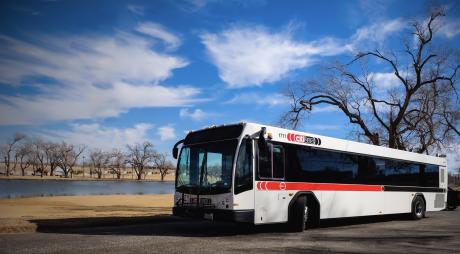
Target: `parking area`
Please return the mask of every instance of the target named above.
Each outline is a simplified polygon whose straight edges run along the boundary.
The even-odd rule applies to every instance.
[[[253,227],[232,224],[171,218],[161,218],[132,224],[126,222],[116,226],[111,225],[77,226],[68,221],[55,221],[56,225],[66,225],[59,227],[40,227],[38,233],[0,235],[0,253],[147,253],[275,253],[399,253],[457,253],[460,249],[460,210],[428,213],[428,218],[418,221],[412,221],[400,216],[371,217],[322,221],[321,227],[300,233],[288,233],[281,225],[273,225]]]

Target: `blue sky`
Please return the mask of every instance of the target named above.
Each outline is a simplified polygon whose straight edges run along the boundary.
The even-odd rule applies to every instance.
[[[146,140],[151,140],[159,151],[169,151],[173,143],[184,136],[187,131],[214,124],[238,122],[243,120],[269,124],[277,124],[281,114],[287,110],[287,102],[282,92],[287,83],[316,77],[319,64],[335,61],[346,61],[358,49],[395,46],[408,34],[407,25],[410,20],[424,17],[429,1],[267,1],[261,0],[245,1],[195,0],[167,1],[38,1],[1,1],[0,9],[0,138],[5,139],[18,131],[56,141],[60,140],[108,149]],[[309,132],[342,138],[351,138],[351,127],[340,113],[329,106],[316,108],[300,128]],[[444,44],[453,47],[460,44],[460,3],[453,1],[441,1],[448,9],[447,17],[440,24],[438,39]],[[394,81],[389,70],[376,64],[370,66],[383,86],[391,86]]]

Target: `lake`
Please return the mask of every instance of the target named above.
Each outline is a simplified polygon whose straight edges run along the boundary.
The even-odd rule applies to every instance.
[[[0,179],[0,198],[36,197],[45,196],[83,195],[104,195],[127,194],[168,194],[174,192],[174,182],[132,181],[90,181],[68,180],[8,180]]]

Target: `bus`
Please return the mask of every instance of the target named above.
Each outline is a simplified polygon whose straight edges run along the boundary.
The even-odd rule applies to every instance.
[[[177,142],[173,149],[173,157],[178,159],[175,186],[173,215],[185,217],[189,216],[212,220],[222,220],[255,224],[286,223],[292,231],[299,231],[318,226],[322,219],[407,213],[414,219],[422,219],[427,211],[439,211],[445,209],[447,196],[447,164],[445,156],[432,156],[340,139],[253,123],[244,123],[209,127],[196,131],[189,132],[184,139]]]

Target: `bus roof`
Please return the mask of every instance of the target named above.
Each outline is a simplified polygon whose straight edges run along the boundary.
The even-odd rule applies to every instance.
[[[244,122],[245,129],[244,133],[246,134],[259,131],[262,127],[266,127],[267,136],[271,136],[271,140],[279,142],[304,145],[323,149],[339,151],[350,153],[375,156],[375,157],[390,158],[399,160],[415,162],[443,166],[447,166],[447,161],[445,157],[441,157],[433,156],[401,150],[379,146],[347,140],[330,137],[292,130],[254,123]]]

